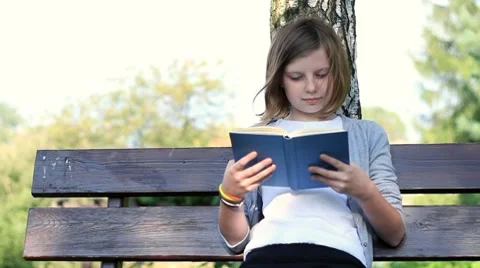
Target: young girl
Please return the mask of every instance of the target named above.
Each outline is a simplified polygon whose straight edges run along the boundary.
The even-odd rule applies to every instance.
[[[244,253],[243,267],[371,267],[373,256],[372,242],[377,238],[394,247],[400,244],[405,234],[405,225],[400,193],[391,159],[389,144],[385,131],[373,121],[351,119],[336,113],[342,104],[350,87],[349,66],[345,50],[332,28],[318,19],[299,19],[281,28],[274,37],[267,60],[267,76],[265,90],[266,109],[262,116],[262,123],[277,126],[290,131],[308,127],[342,128],[348,131],[350,150],[350,166],[327,155],[319,155],[321,159],[336,167],[338,171],[331,171],[318,167],[309,167],[312,178],[323,182],[331,187],[299,191],[293,191],[289,188],[260,186],[276,169],[271,159],[265,159],[247,169],[243,168],[256,157],[256,152],[251,152],[236,162],[230,161],[227,165],[222,183],[219,187],[221,199],[219,214],[219,230],[227,249],[234,254]]]

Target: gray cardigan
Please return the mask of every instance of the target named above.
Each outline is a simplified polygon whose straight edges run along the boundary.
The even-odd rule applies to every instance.
[[[350,160],[358,165],[368,174],[383,196],[392,206],[398,210],[405,225],[405,218],[402,206],[402,199],[397,182],[397,177],[391,160],[390,147],[387,135],[383,128],[373,121],[352,119],[340,114],[339,115],[342,119],[344,129],[348,131],[348,136],[350,148]],[[373,259],[373,240],[377,239],[360,206],[354,198],[348,197],[347,203],[352,213],[359,237],[363,247],[366,259],[367,267],[371,267]],[[258,188],[246,194],[244,204],[245,213],[250,229],[263,218],[262,210],[261,187]],[[225,248],[232,254],[239,254],[243,252],[249,240],[248,236],[243,242],[233,247],[228,246],[223,239],[221,239]]]

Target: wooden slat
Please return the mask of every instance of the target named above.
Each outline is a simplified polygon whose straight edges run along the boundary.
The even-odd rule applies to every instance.
[[[217,187],[222,178],[226,164],[232,157],[231,148],[180,148],[176,149],[164,148],[162,149],[107,149],[85,150],[38,150],[36,158],[32,191],[33,196],[55,197],[64,196],[123,196],[171,194],[194,195],[217,195]],[[411,144],[407,145],[392,145],[393,162],[399,177],[399,183],[403,193],[465,193],[480,192],[480,144]]]
[[[32,195],[37,196],[97,196],[154,195],[160,193],[170,193],[213,194],[216,190],[226,165],[232,154],[230,148],[185,148],[181,149],[116,149],[40,151],[37,152],[32,189]]]
[[[133,261],[137,260],[152,261],[158,260],[183,261],[241,260],[241,256],[229,256],[221,246],[220,238],[217,232],[217,207],[144,207],[140,208],[30,208],[24,250],[24,258],[31,260],[89,260],[93,261],[108,260],[120,260]],[[393,249],[376,246],[375,251],[375,260],[480,260],[480,206],[429,206],[427,207],[405,207],[408,224],[408,236],[401,248]]]
[[[480,143],[475,144],[423,144],[393,145],[391,149],[392,155],[392,160],[399,179],[399,184],[403,193],[480,193]]]

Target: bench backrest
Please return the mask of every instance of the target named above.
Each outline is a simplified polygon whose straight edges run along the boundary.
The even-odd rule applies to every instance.
[[[108,197],[108,207],[82,208],[33,208],[29,210],[24,252],[24,258],[30,260],[112,261],[151,261],[210,261],[241,260],[241,256],[231,256],[222,248],[217,231],[218,206],[134,207],[124,207],[124,198],[134,196],[202,195],[207,196],[218,195],[217,188],[221,181],[226,164],[232,157],[231,148],[216,148],[109,149],[77,150],[38,150],[36,158],[33,177],[32,194],[36,197]],[[400,248],[392,249],[380,244],[375,245],[374,260],[480,260],[480,206],[455,205],[451,206],[405,206],[408,228],[408,237]],[[392,145],[391,150],[402,193],[480,193],[480,144],[413,144],[409,145]]]

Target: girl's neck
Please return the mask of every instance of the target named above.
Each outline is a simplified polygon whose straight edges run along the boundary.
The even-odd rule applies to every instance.
[[[335,119],[337,115],[335,113],[331,113],[331,114],[324,115],[308,116],[310,117],[304,116],[297,116],[290,114],[286,117],[285,116],[284,120],[297,121],[326,121],[330,120]]]

